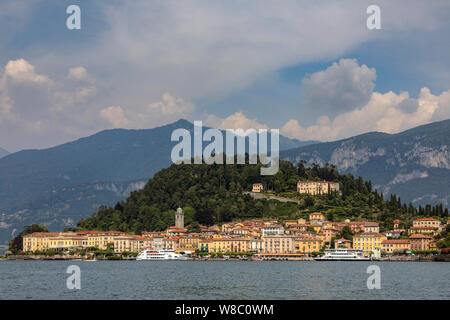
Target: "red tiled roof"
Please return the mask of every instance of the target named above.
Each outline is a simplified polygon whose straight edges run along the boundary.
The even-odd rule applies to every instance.
[[[382,244],[409,244],[409,240],[407,239],[392,239],[390,240],[386,240],[382,241]]]
[[[383,237],[385,236],[379,233],[373,232],[363,232],[365,233],[358,234],[352,237],[372,236],[381,237]]]
[[[432,237],[426,235],[420,234],[414,234],[410,236],[409,239],[432,239]]]
[[[436,228],[432,227],[418,226],[414,226],[410,227],[410,229],[417,230],[433,230]]]

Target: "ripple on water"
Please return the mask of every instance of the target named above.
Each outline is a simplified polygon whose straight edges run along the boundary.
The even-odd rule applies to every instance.
[[[368,263],[288,261],[236,262],[204,261],[154,261],[150,262],[120,261],[77,262],[53,261],[30,262],[26,261],[5,261],[0,264],[0,299],[300,299],[450,299],[450,269],[446,263],[438,263],[372,262]],[[81,290],[69,290],[66,286],[66,268],[73,263],[81,268]],[[367,290],[367,266],[373,263],[381,267],[381,290]]]

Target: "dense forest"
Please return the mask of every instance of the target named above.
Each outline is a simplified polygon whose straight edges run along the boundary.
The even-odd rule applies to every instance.
[[[373,189],[370,181],[365,181],[360,177],[356,178],[351,175],[340,175],[335,166],[329,165],[322,167],[314,164],[308,168],[303,161],[295,165],[288,161],[281,161],[278,173],[272,176],[260,176],[260,165],[201,164],[195,165],[175,164],[158,172],[148,181],[143,190],[132,192],[126,201],[117,203],[114,207],[102,207],[89,218],[78,221],[78,229],[117,230],[139,234],[143,231],[160,231],[174,224],[174,212],[177,207],[183,207],[185,214],[185,224],[197,227],[199,223],[208,225],[230,221],[235,219],[277,217],[282,220],[308,216],[308,212],[319,211],[325,213],[330,221],[341,221],[347,218],[375,220],[380,222],[381,230],[392,229],[393,219],[403,219],[408,227],[414,218],[429,216],[448,219],[448,209],[440,205],[415,208],[412,204],[402,203],[401,199],[395,195],[391,195],[389,199],[385,199],[382,194]],[[318,196],[298,195],[296,191],[297,180],[318,180],[339,181],[341,192]],[[264,189],[280,196],[294,198],[300,202],[280,202],[276,200],[254,199],[243,191],[250,191],[252,183],[263,182]]]

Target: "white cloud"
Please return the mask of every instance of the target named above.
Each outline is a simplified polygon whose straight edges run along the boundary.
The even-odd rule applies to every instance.
[[[162,96],[160,101],[153,102],[147,105],[142,106],[130,105],[125,108],[113,106],[100,110],[100,116],[110,124],[116,127],[123,127],[136,129],[149,128],[162,124],[173,122],[181,118],[188,118],[194,110],[195,108],[194,104],[179,97],[174,96],[167,92],[162,95]]]
[[[124,110],[119,106],[110,106],[100,111],[100,116],[107,121],[112,125],[117,128],[122,127],[126,127],[128,123],[128,121],[125,116]]]
[[[210,115],[204,120],[204,125],[209,126],[215,128],[226,130],[227,129],[245,129],[243,130],[252,129],[270,129],[267,125],[259,123],[256,119],[250,119],[245,116],[241,111],[239,111],[225,118],[221,118],[214,115]]]
[[[18,20],[24,21],[32,13],[34,19],[45,10],[39,7],[41,0],[18,0],[11,4],[0,4],[0,15],[14,19],[1,19],[0,24],[6,32],[0,33],[1,43],[6,44],[5,57],[20,53],[36,65],[36,70],[32,64],[23,59],[13,61],[5,71],[0,94],[0,137],[15,135],[15,139],[4,138],[0,143],[12,150],[28,147],[42,147],[62,142],[103,129],[106,123],[100,112],[110,106],[121,106],[128,128],[147,128],[173,121],[181,117],[190,118],[196,113],[211,114],[208,110],[195,109],[191,101],[195,101],[204,106],[210,101],[217,102],[231,93],[246,87],[270,74],[286,67],[320,61],[328,61],[348,54],[355,48],[380,37],[394,39],[402,37],[407,30],[432,31],[449,22],[444,14],[445,1],[422,4],[418,1],[410,1],[407,5],[386,0],[380,0],[383,31],[373,32],[365,28],[367,1],[303,1],[287,0],[281,5],[275,1],[230,2],[214,1],[195,1],[183,2],[170,0],[159,2],[136,0],[132,2],[102,0],[85,6],[95,6],[101,26],[90,30],[95,32],[84,41],[59,41],[61,33],[39,26],[42,37],[28,38],[35,25],[35,20],[19,25]],[[324,98],[327,103],[335,97],[345,110],[360,108],[369,103],[373,74],[371,70],[340,61],[334,79],[344,76],[346,83],[352,86],[347,98],[329,92],[340,91],[341,87],[333,87],[331,74],[334,69],[326,71],[328,82],[313,78],[309,80],[311,94],[323,84],[329,93]],[[216,120],[225,126],[256,127],[262,124],[236,112],[234,117]],[[23,131],[23,127],[36,128],[46,132],[46,136],[28,135]],[[24,36],[28,45],[16,47],[8,40]],[[323,117],[317,125],[322,128],[327,121],[332,125],[334,121]],[[433,113],[433,118],[442,117],[446,111],[439,109]],[[351,70],[359,71],[361,81],[351,77]],[[395,127],[397,124],[380,121],[380,126]],[[336,137],[346,130],[336,127]],[[408,102],[404,102],[399,109],[404,110]],[[164,96],[169,91],[177,95]],[[51,77],[36,71],[43,70]],[[28,122],[26,126],[17,119]],[[23,89],[22,84],[32,88]],[[126,123],[118,121],[121,127]],[[296,127],[291,124],[291,132]]]
[[[104,34],[99,35],[99,45],[72,58],[82,64],[107,65],[109,73],[124,86],[129,87],[129,76],[134,79],[133,83],[144,82],[150,87],[169,89],[187,99],[223,97],[234,90],[246,87],[259,77],[284,67],[306,62],[334,58],[363,42],[374,38],[377,34],[366,31],[364,20],[366,6],[349,1],[341,3],[329,2],[302,2],[287,0],[281,5],[274,1],[239,2],[239,4],[219,1],[192,1],[188,2],[168,1],[157,3],[141,0],[136,0],[131,3],[125,2],[114,5],[104,5],[105,22],[110,23]],[[128,77],[120,78],[126,73]]]
[[[71,80],[79,81],[94,82],[94,80],[93,78],[87,71],[84,67],[73,67],[75,68],[70,68],[68,73],[67,78]]]
[[[194,106],[192,103],[186,102],[182,98],[173,96],[167,92],[162,95],[162,100],[158,102],[151,103],[147,106],[151,111],[156,113],[160,113],[164,115],[186,115],[194,110]]]
[[[55,80],[44,74],[37,72],[35,66],[25,59],[8,60],[0,79],[0,136],[7,137],[14,133],[23,138],[22,147],[35,147],[45,141],[53,141],[57,143],[61,143],[78,136],[95,131],[93,125],[99,117],[93,117],[88,101],[97,94],[97,88],[91,83],[84,84],[76,83],[67,77]],[[12,150],[18,150],[13,139],[7,139],[1,143]],[[78,72],[78,76],[90,76],[87,72]],[[75,105],[78,107],[71,109],[67,108]],[[90,82],[96,81],[91,77]]]
[[[410,98],[408,92],[403,92],[399,94],[390,91],[384,94],[376,92],[373,93],[370,100],[364,107],[355,109],[336,116],[332,121],[326,117],[319,118],[316,124],[303,128],[297,120],[291,119],[281,128],[281,133],[287,136],[304,140],[312,139],[326,141],[339,139],[372,131],[377,131],[389,133],[396,133],[410,128],[428,123],[433,121],[444,120],[450,118],[450,90],[444,92],[438,96],[432,94],[428,88],[425,87],[421,89],[419,97],[416,99]],[[402,106],[407,100],[411,106],[412,99],[417,107],[414,111],[409,110],[405,111]]]
[[[302,105],[311,109],[328,111],[333,109],[342,110],[348,110],[365,105],[369,100],[375,86],[376,72],[374,68],[370,68],[363,64],[360,67],[355,59],[340,59],[339,62],[335,62],[325,70],[317,72],[303,79],[302,83],[305,99]]]
[[[86,102],[90,98],[96,96],[98,91],[96,87],[92,85],[89,86],[73,88],[68,91],[59,91],[54,93],[55,103],[51,109],[57,111],[62,111],[66,109],[66,107],[75,105],[76,104],[82,104]]]
[[[12,60],[8,62],[5,68],[4,77],[9,80],[16,84],[30,83],[35,84],[52,84],[52,81],[45,75],[37,74],[33,65],[32,65],[27,61],[23,59],[19,59],[17,60]]]

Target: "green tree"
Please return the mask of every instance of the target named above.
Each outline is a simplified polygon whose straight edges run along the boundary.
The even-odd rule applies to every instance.
[[[22,252],[23,250],[23,236],[29,234],[36,232],[47,232],[49,231],[47,227],[43,224],[33,224],[30,226],[26,226],[23,231],[10,241],[9,246],[9,251],[10,251],[14,254],[18,254]]]

